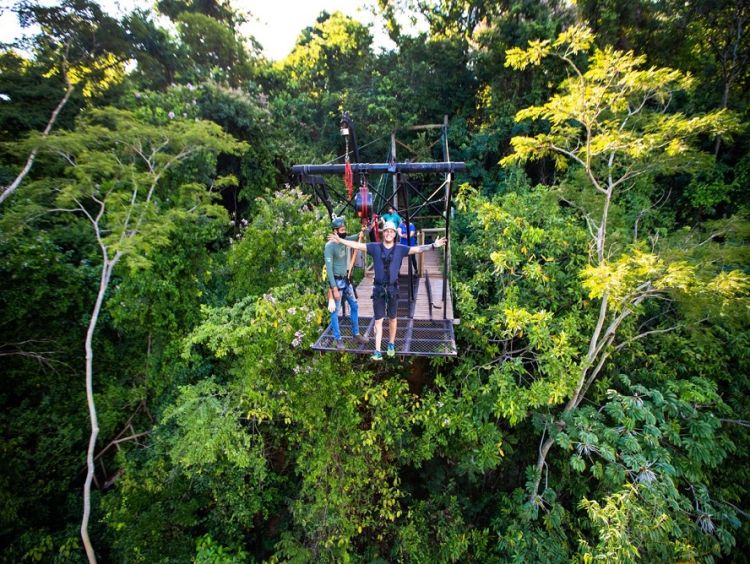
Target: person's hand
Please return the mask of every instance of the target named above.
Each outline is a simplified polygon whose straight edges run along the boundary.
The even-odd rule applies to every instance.
[[[333,233],[328,236],[328,240],[336,243],[340,243],[341,241],[340,237],[335,233]]]
[[[443,237],[436,239],[434,243],[433,243],[436,248],[439,247],[446,245],[447,241],[448,240],[444,237]]]
[[[333,298],[337,301],[341,300],[340,299],[340,292],[338,288],[333,288],[332,291]]]

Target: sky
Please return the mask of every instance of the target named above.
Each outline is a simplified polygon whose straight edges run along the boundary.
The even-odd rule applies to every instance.
[[[392,48],[393,46],[376,18],[363,7],[364,2],[353,0],[233,0],[231,4],[241,11],[250,12],[253,20],[243,27],[243,32],[254,36],[263,47],[265,55],[272,60],[283,59],[291,50],[300,31],[306,27],[313,25],[320,12],[324,10],[330,12],[339,11],[356,19],[365,24],[372,23],[371,32],[373,34],[375,47]],[[9,42],[21,35],[22,31],[13,13],[8,10],[15,0],[0,0],[0,7],[3,11],[0,15],[0,42]],[[136,6],[150,8],[154,4],[153,0],[132,0],[128,1],[100,0],[100,5],[109,13],[116,16]],[[126,6],[125,11],[120,6]]]

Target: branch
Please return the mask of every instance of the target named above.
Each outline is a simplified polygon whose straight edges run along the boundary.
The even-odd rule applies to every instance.
[[[125,220],[124,219],[120,240],[119,242],[122,243],[125,237],[126,237],[127,229],[130,219],[132,211],[134,207],[137,195],[138,189],[138,185],[134,183],[135,187],[132,194],[131,201]]]
[[[113,440],[102,449],[100,451],[98,455],[93,459],[96,461],[105,454],[110,447],[119,445],[120,443],[130,441],[150,434],[150,431],[144,431],[146,432],[136,433],[131,435],[123,438],[118,438]]]
[[[550,147],[554,150],[569,157],[575,161],[582,166],[585,170],[596,190],[606,195],[608,190],[602,189],[598,181],[593,175],[589,166],[579,157],[570,151],[557,146],[551,142]]]
[[[77,166],[77,164],[73,158],[70,154],[65,152],[60,149],[59,149],[51,151],[54,154],[56,154],[66,161],[73,167]]]
[[[750,421],[738,419],[728,419],[722,418],[718,420],[723,423],[728,423],[737,425],[750,428]]]
[[[618,351],[633,342],[644,338],[649,335],[655,334],[666,333],[671,332],[685,325],[683,324],[678,324],[671,327],[664,329],[657,329],[645,332],[640,334],[621,343],[615,347],[615,350]]]
[[[71,82],[67,70],[67,63],[68,47],[66,44],[66,48],[62,63],[62,74],[65,80],[67,86],[65,94],[53,111],[47,124],[42,134],[45,138],[48,136],[57,119],[60,112],[67,103],[74,90],[74,87]],[[39,149],[35,147],[31,152],[23,168],[11,184],[2,188],[0,195],[0,204],[15,192],[30,171],[38,153]]]
[[[595,230],[598,230],[596,223],[585,209],[574,202],[562,196],[558,191],[557,195],[559,199],[567,204],[571,207],[580,211],[587,223],[587,227],[592,238],[595,238]]]
[[[86,216],[92,225],[98,243],[102,251],[102,253],[106,262],[107,254],[107,248],[103,241],[99,224],[99,220],[100,220],[104,210],[104,206],[100,204],[100,209],[95,219],[90,213],[89,213],[78,199],[74,198],[74,202],[78,205],[78,209]]]
[[[585,397],[587,391],[598,375],[603,367],[605,362],[610,355],[606,350],[601,356],[599,361],[596,366],[591,372],[584,385],[581,389],[580,393],[574,407],[577,408]],[[614,339],[614,335],[611,335],[605,343],[607,347]]]
[[[50,342],[47,340],[42,341],[38,340],[30,339],[16,343],[7,343],[0,345],[0,357],[4,357],[17,356],[36,360],[41,366],[45,366],[54,370],[53,363],[60,364],[64,366],[69,366],[65,363],[49,357],[58,353],[58,351],[51,350],[45,351],[31,351],[22,349],[21,347],[28,344],[35,343]],[[17,350],[6,350],[11,347]]]

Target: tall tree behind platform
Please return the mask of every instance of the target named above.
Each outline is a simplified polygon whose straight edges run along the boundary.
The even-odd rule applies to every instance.
[[[90,112],[74,132],[66,132],[40,138],[38,149],[59,156],[67,164],[63,178],[39,180],[35,187],[59,191],[55,211],[76,213],[89,223],[101,253],[101,270],[99,287],[85,338],[86,392],[91,424],[87,461],[88,470],[84,486],[84,502],[81,534],[89,561],[96,561],[95,553],[87,531],[91,508],[90,494],[94,471],[94,456],[99,428],[94,396],[93,367],[94,356],[93,339],[102,305],[115,267],[125,258],[132,270],[149,266],[148,254],[153,248],[166,244],[178,221],[209,215],[220,217],[223,210],[211,204],[212,194],[202,183],[186,180],[175,183],[175,171],[184,163],[214,162],[218,152],[237,152],[242,146],[210,122],[179,120],[166,124],[149,124],[140,122],[129,112],[107,108]]]

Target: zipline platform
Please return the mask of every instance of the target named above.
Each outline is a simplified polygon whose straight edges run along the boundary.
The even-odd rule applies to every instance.
[[[453,356],[457,355],[452,321],[434,320],[419,320],[399,317],[396,342],[396,355],[401,356]],[[371,317],[359,318],[360,332],[367,337],[368,341],[361,345],[351,336],[351,321],[349,317],[340,318],[340,328],[345,348],[341,351],[337,351],[330,324],[326,329],[323,334],[312,347],[315,350],[326,352],[347,352],[359,354],[371,354],[375,345],[374,332],[374,321]],[[384,352],[388,341],[388,323],[384,320],[382,348]]]
[[[408,257],[403,260],[399,278],[399,294],[398,325],[396,341],[396,354],[402,356],[456,356],[453,309],[449,288],[446,294],[446,303],[443,302],[442,252],[430,251],[417,256],[418,265],[421,261],[422,272],[420,277],[412,276],[412,300],[409,299]],[[349,352],[369,355],[375,347],[372,297],[373,273],[367,272],[357,288],[359,311],[359,332],[369,340],[362,345],[352,338],[351,321],[348,315],[339,319],[342,338],[344,345],[343,351],[338,351],[330,324],[312,347],[315,350],[333,352]],[[385,350],[388,340],[388,322],[386,318],[383,323],[383,337],[381,349]]]

